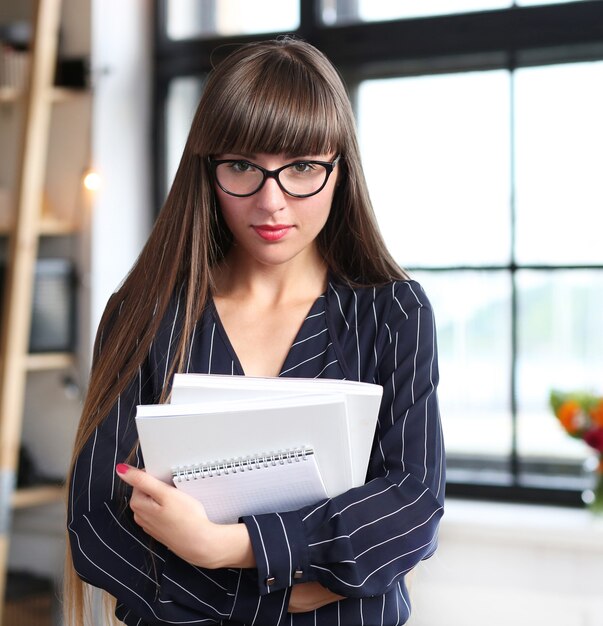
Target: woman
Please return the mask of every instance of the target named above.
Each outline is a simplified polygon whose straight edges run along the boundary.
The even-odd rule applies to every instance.
[[[68,583],[66,597],[76,624],[82,607],[82,584],[76,576],[116,597],[116,618],[130,624],[402,624],[411,614],[403,576],[434,551],[444,495],[444,457],[436,394],[438,376],[434,326],[429,302],[418,284],[408,280],[387,252],[376,227],[361,166],[350,103],[337,72],[319,51],[305,43],[288,38],[241,47],[220,64],[209,77],[170,194],[145,247],[126,280],[109,302],[99,328],[90,385],[76,441],[70,481]],[[167,400],[174,371],[246,375],[346,378],[382,384],[384,392],[366,485],[302,510],[244,517],[239,524],[217,525],[208,520],[200,502],[144,473],[134,422],[135,406]]]

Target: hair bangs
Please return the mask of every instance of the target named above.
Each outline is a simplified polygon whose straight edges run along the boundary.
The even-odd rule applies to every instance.
[[[297,60],[283,55],[275,65],[274,58],[267,58],[262,65],[253,67],[253,72],[242,72],[232,80],[230,89],[222,101],[222,108],[212,132],[215,141],[209,149],[212,154],[226,153],[249,154],[260,153],[298,155],[314,155],[340,151],[345,137],[345,125],[338,115],[337,98],[327,84]]]

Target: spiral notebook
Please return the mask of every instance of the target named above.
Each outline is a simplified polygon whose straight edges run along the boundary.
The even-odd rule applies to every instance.
[[[170,484],[176,478],[174,484],[199,498],[203,504],[210,501],[217,503],[213,519],[236,519],[242,514],[290,510],[343,492],[353,486],[351,453],[347,423],[345,398],[339,394],[306,395],[299,395],[238,399],[188,404],[141,405],[137,407],[136,421],[145,469],[154,476]],[[270,460],[258,469],[247,465],[245,472],[232,472],[227,464],[240,459],[265,458]],[[280,463],[278,454],[310,448],[307,460]],[[222,468],[219,475],[202,471],[205,466],[215,469]]]
[[[172,474],[175,486],[200,500],[203,504],[209,519],[217,523],[236,523],[240,516],[294,510],[326,498],[326,491],[319,472],[313,449],[303,446],[295,449],[237,458],[173,469]]]

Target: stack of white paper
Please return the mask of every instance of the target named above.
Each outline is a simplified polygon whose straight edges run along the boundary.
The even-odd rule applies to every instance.
[[[332,497],[364,482],[382,393],[381,386],[358,382],[317,379],[269,378],[192,374],[176,374],[170,404],[138,406],[136,420],[145,465],[148,472],[166,482],[171,481],[203,502],[210,518],[218,522],[235,521],[240,515],[297,509],[327,496]],[[234,462],[257,457],[270,459],[261,469],[248,464],[245,471],[232,471]],[[311,451],[302,461],[284,462],[283,455],[300,450]]]

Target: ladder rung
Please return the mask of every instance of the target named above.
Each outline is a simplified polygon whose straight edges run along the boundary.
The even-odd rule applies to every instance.
[[[29,487],[21,488],[14,491],[12,498],[12,506],[16,509],[20,509],[59,502],[64,499],[65,491],[63,486],[57,485],[41,485]]]
[[[55,370],[66,369],[74,365],[75,360],[73,354],[68,352],[55,352],[51,353],[31,353],[27,355],[25,361],[27,370],[32,371]]]

